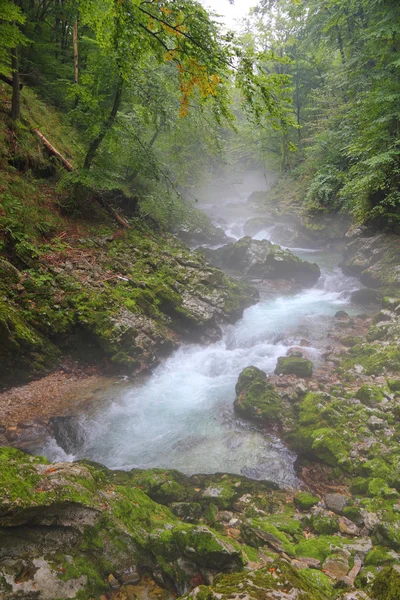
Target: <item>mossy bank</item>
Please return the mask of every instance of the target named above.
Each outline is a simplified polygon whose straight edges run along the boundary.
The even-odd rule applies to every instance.
[[[382,506],[378,500],[331,494],[324,496],[280,491],[274,483],[250,481],[240,476],[216,475],[186,477],[178,472],[159,469],[126,472],[109,470],[93,463],[49,463],[41,457],[32,457],[14,449],[3,448],[0,452],[0,492],[3,500],[0,511],[0,598],[10,600],[21,598],[55,600],[60,598],[95,599],[99,600],[143,597],[170,600],[179,596],[208,599],[235,599],[240,594],[254,600],[298,598],[324,600],[359,598],[381,600],[398,596],[384,596],[391,585],[395,589],[400,562],[396,547],[382,532],[378,517],[389,512],[389,497]],[[388,527],[395,527],[393,519]]]

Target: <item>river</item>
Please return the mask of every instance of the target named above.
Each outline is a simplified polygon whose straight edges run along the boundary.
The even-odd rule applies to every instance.
[[[305,337],[311,345],[306,349],[315,364],[321,363],[322,349],[326,346],[330,317],[343,308],[352,313],[349,302],[350,292],[360,287],[358,280],[344,276],[338,267],[340,253],[317,250],[293,249],[298,255],[319,264],[323,275],[315,286],[293,295],[261,298],[260,302],[245,311],[243,318],[233,325],[226,326],[221,341],[208,345],[185,345],[173,353],[146,379],[136,383],[125,381],[99,395],[99,404],[102,408],[81,416],[78,425],[80,442],[71,454],[66,454],[53,439],[42,451],[52,460],[71,460],[85,457],[115,468],[123,469],[160,467],[177,469],[187,474],[225,472],[245,475],[255,479],[268,479],[286,487],[297,486],[294,466],[295,456],[275,437],[236,417],[233,410],[236,380],[243,368],[252,364],[271,374],[279,357]],[[227,220],[225,227],[229,235],[239,238],[242,234],[242,225],[252,212],[247,209]],[[273,227],[255,236],[273,240]]]

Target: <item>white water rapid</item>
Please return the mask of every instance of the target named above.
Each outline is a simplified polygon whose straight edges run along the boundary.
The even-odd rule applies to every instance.
[[[51,459],[89,458],[112,468],[175,468],[187,474],[225,472],[243,474],[255,479],[268,479],[284,486],[295,486],[294,457],[278,440],[236,417],[233,411],[236,381],[243,368],[254,365],[269,373],[273,372],[278,357],[284,355],[291,346],[299,344],[304,337],[312,344],[306,350],[316,365],[320,360],[320,350],[324,344],[329,323],[328,317],[341,308],[352,311],[348,300],[351,291],[360,287],[357,281],[343,275],[337,265],[341,256],[315,251],[298,251],[302,257],[318,262],[323,274],[316,286],[296,294],[264,300],[245,311],[243,318],[233,325],[226,327],[221,341],[207,346],[195,345],[183,346],[162,363],[146,380],[139,383],[124,382],[107,392],[107,402],[99,402],[103,407],[93,414],[83,415],[80,419],[80,437],[84,441],[73,456],[67,456],[53,440],[43,451]]]

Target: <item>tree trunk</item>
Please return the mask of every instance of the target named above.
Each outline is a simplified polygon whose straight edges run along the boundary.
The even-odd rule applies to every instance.
[[[74,64],[74,84],[77,85],[79,84],[79,61],[78,38],[78,19],[75,19],[73,27],[73,42]],[[78,103],[78,97],[76,94],[75,99],[75,108]]]
[[[343,40],[340,29],[338,25],[335,26],[335,27],[337,34],[337,40],[338,46],[340,53],[342,61],[342,64],[345,64],[346,60],[344,50]]]
[[[104,138],[107,133],[111,128],[114,122],[120,106],[122,97],[123,85],[123,80],[121,76],[118,82],[113,104],[110,114],[108,118],[103,124],[96,138],[93,139],[89,146],[88,151],[85,158],[84,165],[84,169],[90,169],[91,165],[93,161],[97,151],[101,144]]]
[[[12,105],[12,109],[11,114],[13,121],[20,121],[20,86],[19,69],[17,47],[15,47],[12,51],[12,62],[13,82]]]
[[[54,156],[60,160],[63,166],[67,171],[71,172],[74,170],[73,167],[61,154],[45,137],[38,129],[33,129],[33,132],[37,135],[49,152],[50,154]]]

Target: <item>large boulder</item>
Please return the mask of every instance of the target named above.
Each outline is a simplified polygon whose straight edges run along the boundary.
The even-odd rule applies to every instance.
[[[261,279],[272,280],[279,279],[290,280],[302,285],[314,285],[320,276],[320,270],[317,264],[305,261],[294,255],[291,251],[282,249],[281,247],[266,240],[254,240],[249,237],[245,237],[236,242],[228,244],[219,249],[202,251],[208,260],[216,266],[242,273],[248,279]]]
[[[361,282],[369,288],[378,289],[386,294],[397,294],[400,290],[400,239],[397,234],[373,230],[363,226],[350,231],[347,235],[347,242],[344,253],[343,270],[349,274],[360,276]]]
[[[243,370],[239,377],[236,387],[236,391],[237,397],[235,401],[234,406],[236,413],[243,418],[263,423],[270,422],[275,423],[281,420],[281,399],[274,387],[268,380],[266,374],[256,367],[250,366]]]
[[[181,522],[167,507],[157,504],[142,491],[133,485],[128,473],[111,472],[96,464],[60,463],[51,464],[41,457],[31,457],[15,449],[3,448],[0,454],[0,598],[16,599],[55,600],[62,598],[90,598],[109,597],[113,590],[120,590],[120,598],[124,598],[124,587],[130,583],[137,583],[142,572],[153,573],[154,579],[179,596],[192,586],[191,582],[195,576],[201,581],[212,581],[217,572],[241,569],[244,563],[241,550],[238,544],[203,525],[199,526]]]
[[[294,375],[298,377],[311,377],[313,368],[313,365],[311,361],[303,357],[297,356],[278,357],[277,367],[276,365],[275,374],[280,375]]]

